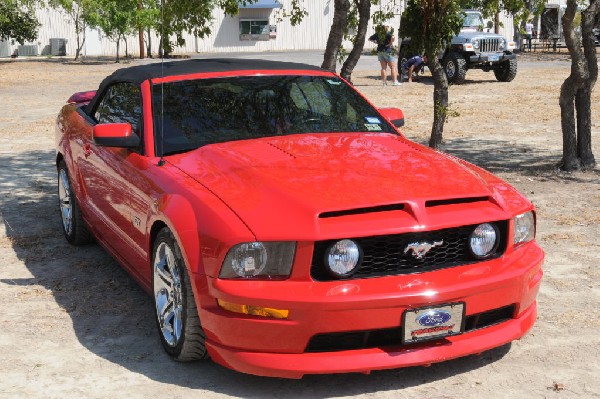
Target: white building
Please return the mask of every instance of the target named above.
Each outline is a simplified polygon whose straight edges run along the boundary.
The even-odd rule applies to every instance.
[[[175,53],[230,53],[325,49],[333,18],[333,0],[307,0],[302,3],[309,15],[297,26],[292,26],[288,18],[282,18],[283,11],[291,9],[291,0],[259,0],[255,3],[239,9],[239,14],[233,17],[227,16],[219,9],[214,9],[211,34],[202,39],[189,34],[185,35],[186,45],[175,49]],[[33,43],[26,43],[25,48],[12,41],[0,43],[0,57],[8,57],[16,51],[21,50],[22,55],[35,53],[39,55],[52,54],[51,39],[65,39],[61,42],[53,41],[54,44],[66,42],[66,55],[75,56],[76,46],[76,37],[73,25],[68,16],[62,12],[51,8],[44,8],[35,12],[41,25],[37,41]],[[87,28],[85,38],[85,44],[82,50],[83,56],[114,56],[116,52],[116,44],[102,35],[100,31]],[[135,56],[139,55],[139,41],[137,35],[133,35],[126,40],[129,53]],[[152,51],[155,56],[158,49],[158,37],[151,37]],[[399,27],[400,17],[399,13],[393,20],[389,21],[390,26]],[[394,4],[394,0],[382,0],[383,5],[373,7],[373,11],[390,4]],[[125,46],[121,42],[120,53],[124,56]],[[373,31],[371,26],[369,32]],[[350,47],[350,43],[345,44]]]
[[[257,2],[242,8],[237,16],[226,16],[222,10],[217,9],[213,12],[212,33],[201,39],[189,34],[185,35],[186,45],[175,49],[175,54],[212,53],[267,52],[297,50],[321,50],[325,48],[333,18],[333,0],[306,0],[302,3],[309,15],[297,26],[292,26],[288,18],[282,18],[283,10],[291,9],[291,0],[258,0]],[[76,51],[76,37],[73,24],[65,13],[51,8],[43,8],[36,11],[38,19],[41,24],[37,41],[22,46],[12,41],[0,42],[0,57],[8,57],[16,52],[20,55],[63,55],[74,56]],[[100,31],[87,28],[85,35],[85,42],[82,52],[82,56],[116,56],[116,44],[102,35]],[[509,38],[513,37],[512,17],[504,15],[501,19],[501,33]],[[139,41],[136,34],[127,38],[128,54],[135,56],[139,55]],[[380,0],[381,5],[373,6],[372,12],[402,3],[397,0]],[[400,9],[394,18],[386,23],[396,29],[400,23]],[[158,39],[154,34],[151,38],[153,55],[157,55]],[[124,56],[125,46],[121,42],[120,53]],[[371,35],[374,31],[371,25],[367,34]],[[351,43],[344,43],[345,48],[351,48]],[[566,0],[548,0],[558,3]],[[372,44],[367,42],[366,47],[370,48]]]

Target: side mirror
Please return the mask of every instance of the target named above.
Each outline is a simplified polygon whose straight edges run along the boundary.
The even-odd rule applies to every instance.
[[[110,123],[108,124],[99,124],[93,127],[93,139],[94,143],[100,146],[123,148],[136,148],[139,146],[140,140],[138,136],[133,133],[131,123]]]
[[[379,111],[382,115],[386,117],[393,125],[397,127],[401,127],[404,126],[404,115],[401,109],[395,108],[389,107],[391,108],[380,108]]]

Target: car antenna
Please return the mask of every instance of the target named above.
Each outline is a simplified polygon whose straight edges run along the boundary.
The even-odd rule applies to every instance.
[[[161,99],[161,108],[160,131],[160,141],[159,143],[160,159],[158,162],[157,166],[162,167],[166,162],[163,156],[164,150],[164,81],[161,81],[160,85],[161,93],[160,97]],[[159,47],[161,52],[161,78],[165,79],[164,78],[164,0],[161,0],[161,42]]]

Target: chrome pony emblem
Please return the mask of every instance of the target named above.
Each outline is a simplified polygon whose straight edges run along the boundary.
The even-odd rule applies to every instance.
[[[411,251],[413,256],[418,259],[422,259],[432,248],[443,245],[443,240],[439,241],[435,241],[433,244],[426,242],[419,242],[411,243],[404,249],[404,255]]]

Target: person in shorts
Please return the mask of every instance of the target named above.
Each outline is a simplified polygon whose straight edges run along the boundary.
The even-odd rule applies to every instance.
[[[377,44],[377,50],[378,60],[381,66],[381,77],[383,85],[387,85],[387,68],[389,67],[391,71],[392,81],[392,85],[396,86],[400,84],[397,79],[397,57],[393,50],[393,44],[395,39],[393,34],[393,30],[388,26],[380,25],[376,27],[376,33],[369,38],[369,41]]]

